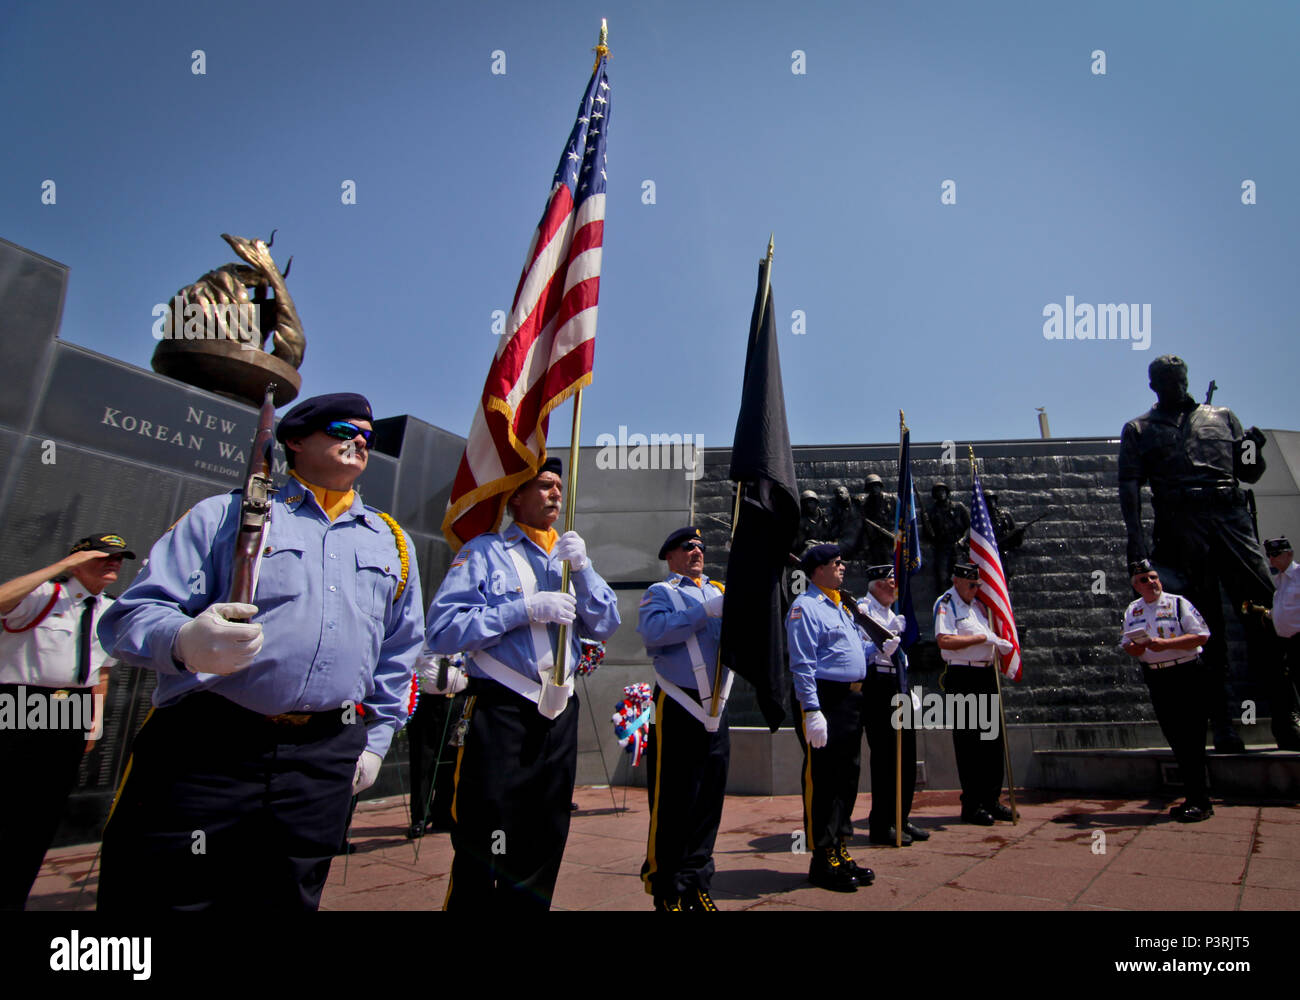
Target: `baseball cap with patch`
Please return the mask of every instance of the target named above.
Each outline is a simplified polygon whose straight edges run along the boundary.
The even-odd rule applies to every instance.
[[[70,550],[69,554],[85,551],[100,551],[134,560],[136,556],[134,552],[127,549],[127,544],[121,535],[110,532],[96,532],[77,541]]]

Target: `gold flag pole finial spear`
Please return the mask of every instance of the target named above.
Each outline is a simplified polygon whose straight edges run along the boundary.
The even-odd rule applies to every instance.
[[[599,34],[598,43],[594,50],[596,53],[596,60],[593,66],[593,72],[598,68],[601,58],[609,58],[609,49],[607,44],[608,36],[607,20],[603,17]]]

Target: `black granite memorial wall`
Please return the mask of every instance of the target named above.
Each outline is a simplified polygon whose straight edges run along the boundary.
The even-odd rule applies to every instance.
[[[1004,683],[1008,723],[1122,722],[1154,719],[1138,663],[1118,649],[1124,608],[1136,597],[1127,579],[1124,526],[1119,511],[1117,480],[1118,438],[1089,438],[972,442],[983,489],[994,494],[1019,525],[1046,514],[1029,529],[1023,546],[1002,556],[1023,650],[1023,680]],[[794,447],[795,468],[800,490],[813,489],[825,500],[842,484],[854,496],[863,492],[865,476],[877,473],[892,494],[898,479],[897,445]],[[729,451],[705,452],[705,472],[696,489],[696,519],[705,529],[710,559],[705,572],[723,579],[734,493],[727,476]],[[918,506],[928,505],[933,484],[947,483],[953,500],[971,505],[971,479],[966,442],[911,445]],[[933,605],[938,596],[929,565],[913,577],[915,611],[922,638],[911,653],[914,683],[936,691],[943,666],[933,639]],[[1268,713],[1265,693],[1246,672],[1243,633],[1228,609],[1233,705],[1256,698],[1262,716]],[[732,725],[762,725],[750,687],[738,682],[731,699]],[[845,588],[859,596],[866,594],[863,560],[853,560],[846,574]],[[1166,580],[1167,588],[1177,592],[1177,581]],[[1145,511],[1150,512],[1150,497],[1144,490]],[[923,559],[930,559],[930,548],[923,545]]]

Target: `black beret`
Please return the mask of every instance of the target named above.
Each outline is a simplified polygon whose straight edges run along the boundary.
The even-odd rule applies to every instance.
[[[1142,559],[1133,561],[1128,564],[1128,572],[1130,577],[1155,571],[1149,559]]]
[[[134,552],[128,550],[126,542],[120,535],[110,532],[96,532],[77,541],[70,550],[69,554],[90,550],[99,551],[135,560],[136,556]]]
[[[894,573],[894,565],[891,563],[869,566],[866,571],[866,577],[869,582],[873,581],[886,579]]]
[[[838,545],[834,543],[822,543],[812,546],[805,551],[800,561],[800,567],[806,575],[810,576],[815,569],[828,563],[840,556],[840,550]]]
[[[562,477],[562,467],[560,458],[555,456],[548,456],[538,469],[537,474],[539,476],[544,473],[549,472],[553,473]]]
[[[288,439],[300,439],[326,427],[330,423],[337,420],[364,419],[373,423],[373,416],[370,404],[364,396],[353,393],[334,393],[311,397],[295,405],[280,420],[276,430],[276,439],[283,445]]]
[[[952,575],[954,579],[979,580],[979,575],[978,570],[974,565],[967,563],[956,563],[953,568]]]
[[[690,539],[702,540],[701,533],[697,526],[691,525],[675,530],[666,538],[658,553],[658,559],[665,559],[668,553]]]
[[[1263,543],[1266,554],[1270,556],[1275,556],[1287,551],[1292,550],[1292,546],[1288,539],[1284,536],[1280,536],[1275,538],[1267,539]]]

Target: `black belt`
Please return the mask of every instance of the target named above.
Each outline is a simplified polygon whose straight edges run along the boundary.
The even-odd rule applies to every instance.
[[[863,681],[848,682],[817,678],[816,683],[820,689],[824,686],[833,691],[844,693],[857,693],[861,692],[863,685]]]
[[[346,718],[343,707],[319,712],[295,712],[267,715],[244,707],[214,692],[193,692],[172,705],[163,707],[158,711],[197,716],[205,722],[237,727],[243,730],[262,730],[305,737],[323,735],[340,730],[347,724],[362,724],[363,712],[358,705],[352,714],[351,721]]]

